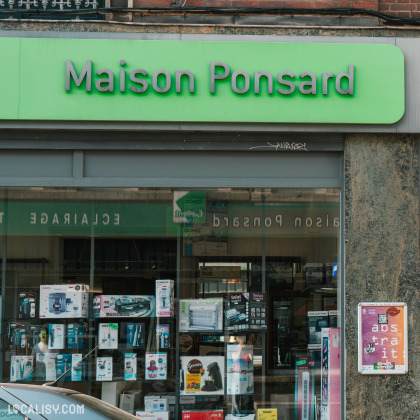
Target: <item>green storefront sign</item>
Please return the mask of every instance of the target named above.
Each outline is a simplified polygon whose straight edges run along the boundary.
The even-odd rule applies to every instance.
[[[257,42],[154,41],[102,39],[56,39],[0,38],[1,61],[0,66],[0,120],[64,120],[206,122],[325,123],[359,123],[390,124],[399,120],[404,112],[404,56],[396,46],[388,44],[348,44]]]

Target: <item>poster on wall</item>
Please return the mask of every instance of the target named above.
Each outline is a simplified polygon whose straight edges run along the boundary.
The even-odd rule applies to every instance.
[[[358,308],[358,369],[361,374],[404,374],[408,372],[407,335],[407,310],[406,303],[396,302],[378,302],[374,303],[359,303]]]

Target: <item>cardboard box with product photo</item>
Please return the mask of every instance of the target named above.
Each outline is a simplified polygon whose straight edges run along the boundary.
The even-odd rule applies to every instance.
[[[224,356],[180,356],[182,369],[181,374],[180,395],[223,395],[225,392],[225,373],[224,369],[225,365]]]
[[[93,297],[93,314],[95,318],[118,317],[151,317],[155,316],[155,296],[147,295],[101,295]]]
[[[40,285],[39,312],[39,318],[86,318],[88,315],[88,292],[89,286],[84,284],[74,284],[70,285]]]

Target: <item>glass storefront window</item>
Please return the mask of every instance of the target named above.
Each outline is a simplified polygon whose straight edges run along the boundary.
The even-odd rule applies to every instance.
[[[218,188],[182,191],[169,188],[73,189],[34,188],[3,190],[0,205],[2,232],[7,237],[2,241],[3,327],[2,381],[44,383],[60,379],[59,384],[105,400],[130,412],[159,412],[159,418],[199,420],[215,417],[233,420],[237,417],[292,419],[340,418],[340,384],[340,283],[338,267],[340,263],[340,191],[333,189]]]

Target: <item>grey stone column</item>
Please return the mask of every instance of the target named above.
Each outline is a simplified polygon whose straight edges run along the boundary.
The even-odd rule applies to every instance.
[[[419,208],[419,135],[355,134],[346,136],[345,149],[345,261],[346,373],[346,419],[404,420],[420,418],[420,343]],[[402,301],[408,304],[408,341],[409,373],[405,375],[362,375],[358,373],[357,344],[357,304],[364,301]]]

